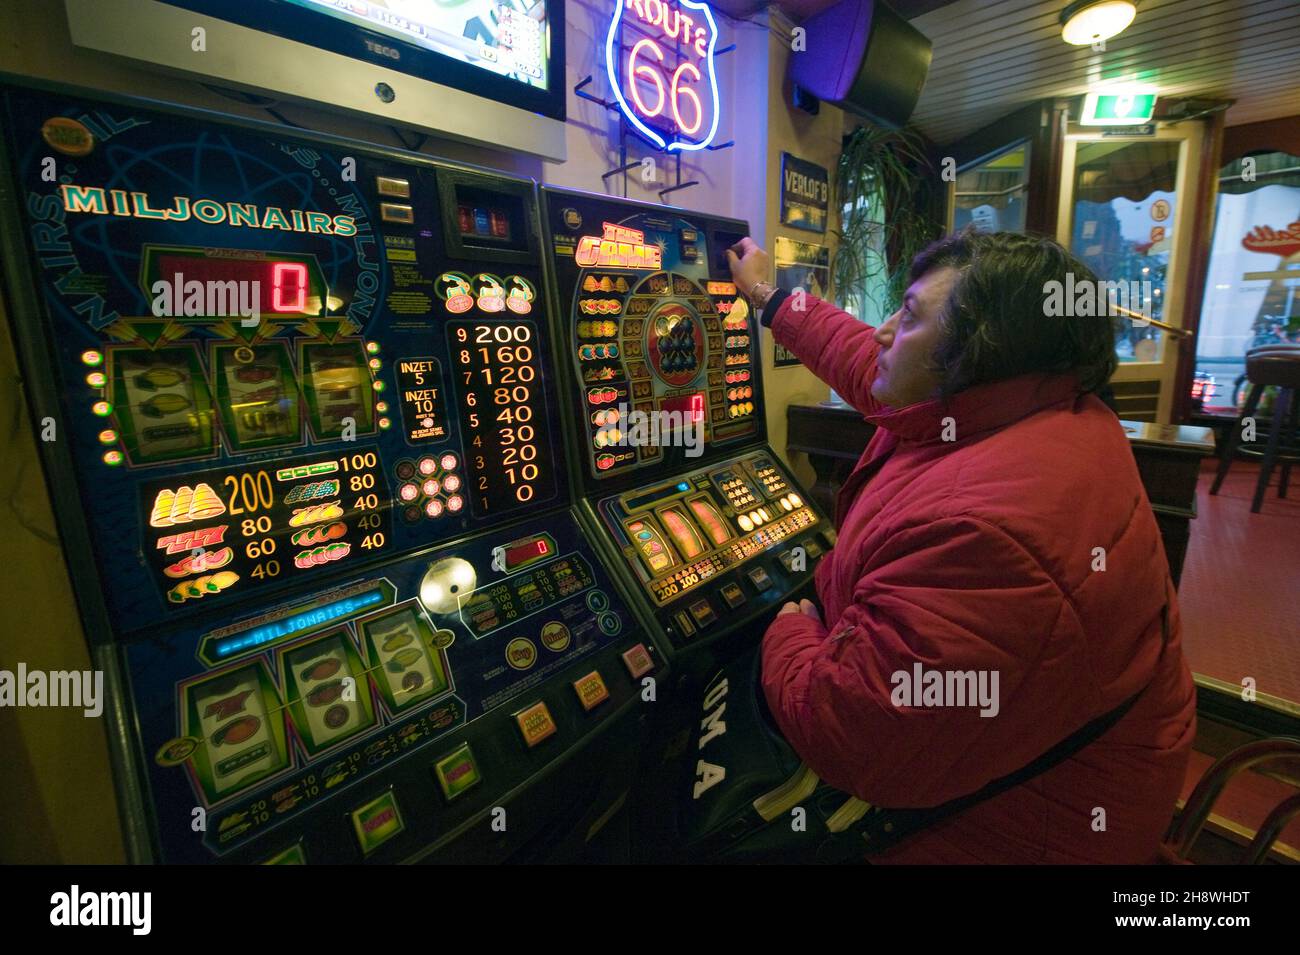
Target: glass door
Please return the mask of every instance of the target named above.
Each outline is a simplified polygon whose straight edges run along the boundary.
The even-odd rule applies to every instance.
[[[1057,238],[1095,272],[1104,285],[1094,290],[1092,299],[1135,312],[1141,317],[1117,317],[1116,350],[1121,364],[1112,381],[1122,418],[1169,423],[1174,408],[1173,391],[1179,352],[1176,340],[1143,320],[1149,318],[1181,328],[1185,323],[1184,280],[1191,254],[1194,172],[1197,168],[1200,128],[1191,122],[1145,135],[1108,135],[1100,130],[1083,131],[1076,127],[1067,135],[1064,148]]]

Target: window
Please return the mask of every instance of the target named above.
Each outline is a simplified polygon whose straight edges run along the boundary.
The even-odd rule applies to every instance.
[[[1244,354],[1253,347],[1273,343],[1300,343],[1300,158],[1280,151],[1253,155],[1226,164],[1220,171],[1214,230],[1198,335],[1193,400],[1193,408],[1233,408],[1238,407],[1245,367]]]
[[[984,232],[1008,231],[1021,233],[1025,230],[1028,181],[1029,143],[1021,143],[958,173],[951,202],[953,231],[961,231],[968,227]]]

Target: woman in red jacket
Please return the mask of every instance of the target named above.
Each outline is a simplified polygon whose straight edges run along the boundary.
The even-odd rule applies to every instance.
[[[1178,613],[1162,542],[1123,429],[1096,394],[1115,369],[1113,318],[1048,316],[1048,285],[1073,275],[1075,290],[1097,277],[1055,242],[1020,235],[967,233],[943,239],[917,256],[902,308],[876,330],[816,298],[770,287],[768,256],[747,238],[729,255],[735,280],[780,341],[878,428],[837,500],[838,543],[816,569],[820,606],[787,604],[767,631],[762,646],[763,688],[777,723],[797,752],[825,781],[877,806],[933,808],[1019,770],[1085,726],[1136,698],[1116,724],[1053,768],[910,837],[874,861],[925,862],[1140,862],[1153,860],[1179,793],[1195,731],[1195,688],[1182,654]]]

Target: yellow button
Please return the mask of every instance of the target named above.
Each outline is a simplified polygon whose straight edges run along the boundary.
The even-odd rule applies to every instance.
[[[593,671],[573,682],[573,687],[584,710],[589,711],[609,697],[609,693],[603,679],[598,671]]]
[[[390,177],[379,176],[376,180],[379,195],[401,198],[409,198],[411,194],[409,180]]]
[[[553,735],[557,732],[557,728],[544,702],[539,701],[514,715],[525,742],[531,748]]]

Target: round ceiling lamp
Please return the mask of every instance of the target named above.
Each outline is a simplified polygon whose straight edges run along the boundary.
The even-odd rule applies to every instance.
[[[1066,7],[1061,13],[1062,37],[1069,44],[1083,46],[1106,40],[1119,34],[1131,24],[1136,14],[1136,4],[1130,0],[1080,0]]]

